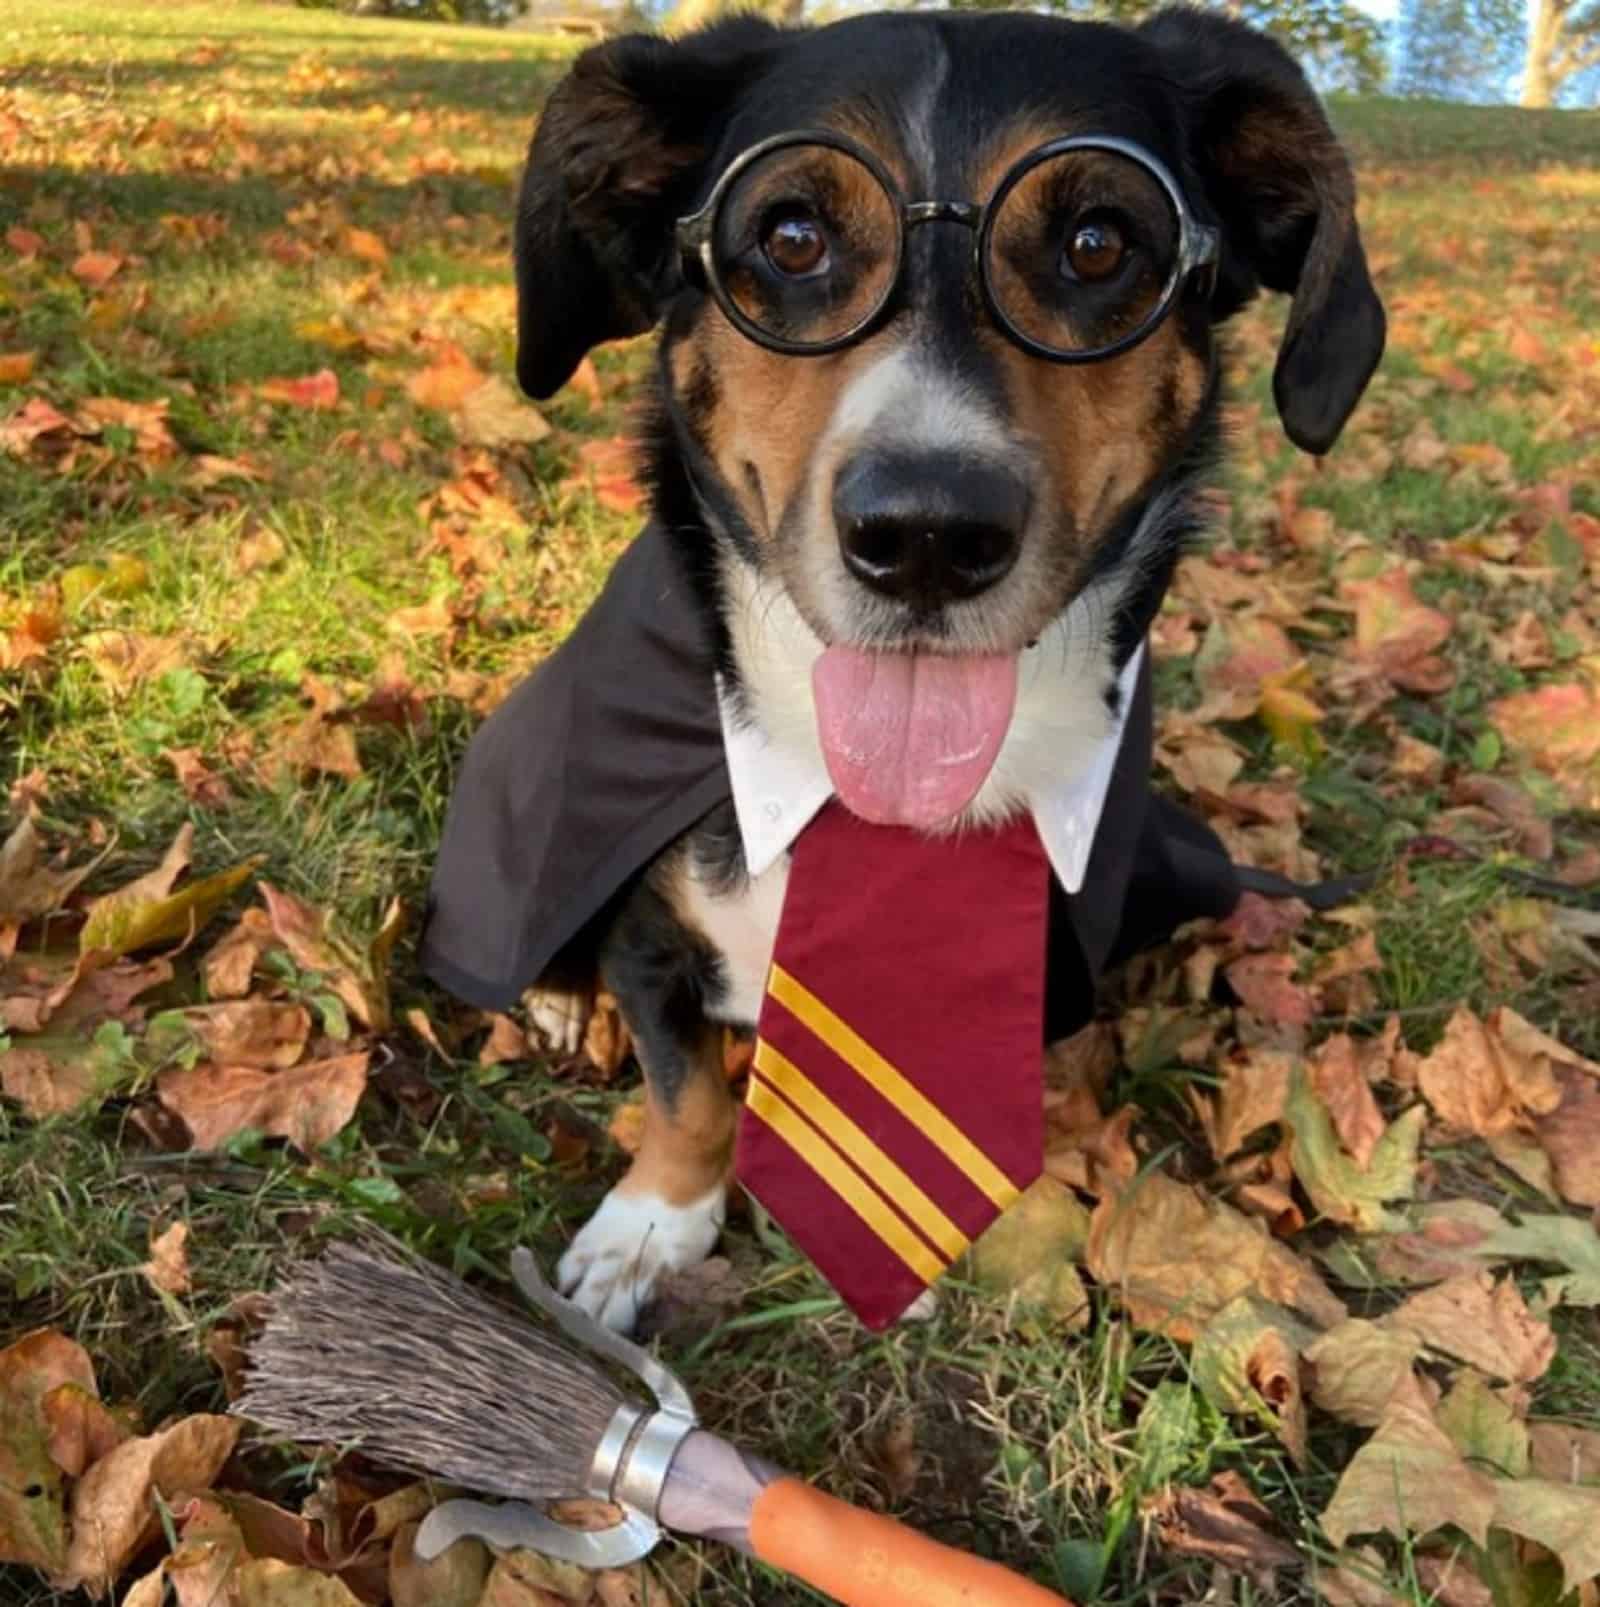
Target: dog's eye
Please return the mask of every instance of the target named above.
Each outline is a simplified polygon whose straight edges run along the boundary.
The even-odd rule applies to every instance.
[[[791,210],[780,213],[768,221],[762,239],[762,249],[767,259],[778,272],[788,277],[798,278],[817,274],[828,265],[828,242],[817,218],[804,211]]]
[[[1075,224],[1062,252],[1061,266],[1064,276],[1088,283],[1102,282],[1114,276],[1124,263],[1128,248],[1122,232],[1113,220],[1103,217],[1089,217]]]

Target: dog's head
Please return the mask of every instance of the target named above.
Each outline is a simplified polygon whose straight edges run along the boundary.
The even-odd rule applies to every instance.
[[[733,606],[807,660],[824,754],[846,800],[868,816],[931,825],[960,812],[984,783],[1006,735],[1025,651],[1091,615],[1103,647],[1119,614],[1142,632],[1171,568],[1183,475],[1204,457],[1216,416],[1213,329],[1264,287],[1293,295],[1273,383],[1288,436],[1314,453],[1332,445],[1381,355],[1385,322],[1361,252],[1350,167],[1303,75],[1275,42],[1214,14],[1170,10],[1133,31],[1029,16],[869,15],[812,31],[782,31],[746,17],[681,40],[627,37],[586,52],[552,96],[534,141],[518,214],[519,378],[533,396],[554,392],[592,345],[663,324],[661,375],[674,456],[726,555]],[[842,777],[898,745],[885,787],[850,790]]]

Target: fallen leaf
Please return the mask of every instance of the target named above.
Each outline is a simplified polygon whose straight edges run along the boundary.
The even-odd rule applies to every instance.
[[[1121,1299],[1135,1322],[1189,1342],[1219,1309],[1248,1291],[1300,1312],[1321,1328],[1343,1320],[1346,1310],[1309,1265],[1271,1237],[1262,1223],[1154,1171],[1139,1178],[1121,1192],[1105,1196],[1094,1209],[1086,1252],[1087,1266],[1097,1281]]]
[[[94,860],[69,870],[47,864],[43,841],[31,818],[25,815],[0,846],[0,921],[22,924],[57,911],[77,887],[96,869],[110,849]]]
[[[405,387],[412,400],[423,406],[445,410],[459,408],[475,390],[486,383],[486,376],[462,352],[454,351],[410,377]]]
[[[80,1346],[54,1330],[42,1329],[27,1334],[0,1352],[0,1562],[21,1563],[58,1576],[65,1567],[68,1553],[68,1532],[64,1510],[62,1468],[52,1455],[52,1425],[44,1402],[60,1387],[73,1386],[92,1396],[96,1394],[95,1376],[89,1357]]]
[[[1304,1356],[1312,1371],[1310,1394],[1316,1406],[1348,1422],[1368,1427],[1377,1426],[1397,1389],[1411,1378],[1423,1342],[1415,1333],[1362,1318],[1349,1318],[1326,1331],[1305,1348]]]
[[[1553,1071],[1562,1097],[1554,1109],[1535,1118],[1532,1132],[1550,1160],[1556,1189],[1568,1202],[1588,1207],[1600,1207],[1600,1081],[1571,1065],[1558,1065]]]
[[[273,932],[301,969],[320,974],[356,1019],[375,1032],[385,1032],[391,1022],[386,964],[374,962],[374,955],[362,956],[330,931],[325,914],[299,899],[264,882],[260,885]],[[396,902],[387,913],[383,930],[394,942],[403,913]]]
[[[114,1449],[129,1436],[129,1430],[120,1419],[105,1407],[93,1390],[77,1382],[65,1382],[55,1386],[42,1398],[43,1414],[49,1430],[49,1454],[52,1461],[71,1478],[79,1478],[86,1468]]]
[[[17,385],[25,383],[32,377],[36,366],[37,353],[31,352],[0,353],[0,385]]]
[[[72,1491],[71,1537],[64,1575],[96,1595],[107,1591],[157,1525],[156,1494],[168,1499],[182,1491],[205,1490],[230,1455],[243,1425],[238,1420],[217,1416],[188,1416],[162,1432],[127,1440],[88,1469]]]
[[[1491,1389],[1481,1374],[1471,1368],[1464,1370],[1434,1412],[1437,1422],[1472,1465],[1499,1478],[1521,1478],[1528,1473],[1530,1462],[1530,1444],[1527,1428],[1509,1404]]]
[[[1357,661],[1372,664],[1396,685],[1415,692],[1436,693],[1445,690],[1455,678],[1449,665],[1435,653],[1449,638],[1453,629],[1450,617],[1416,599],[1405,565],[1395,565],[1370,578],[1341,580],[1339,588],[1342,597],[1355,603],[1355,636],[1350,650]]]
[[[1315,1018],[1318,1006],[1315,991],[1293,980],[1297,962],[1290,954],[1248,954],[1224,966],[1224,974],[1230,986],[1245,1006],[1264,1021],[1279,1026],[1306,1026]]]
[[[389,258],[388,248],[380,237],[370,231],[357,228],[348,228],[344,236],[344,249],[349,255],[378,267],[387,265]]]
[[[1538,1543],[1560,1560],[1566,1591],[1600,1576],[1600,1490],[1530,1478],[1497,1480],[1495,1521],[1501,1526]]]
[[[340,399],[340,386],[337,373],[326,367],[307,376],[270,378],[255,387],[260,399],[310,411],[327,411],[337,407]]]
[[[550,434],[550,426],[536,409],[516,395],[505,381],[493,375],[472,388],[456,406],[453,421],[457,435],[468,444],[493,448],[537,442]]]
[[[173,870],[169,862],[180,848],[187,864],[187,833],[192,836],[192,827],[186,822],[161,868],[92,903],[79,936],[79,952],[100,962],[159,944],[187,942],[213,918],[234,894],[255,872],[260,859],[253,859],[226,870],[189,883],[177,892],[160,892],[163,885],[169,887],[182,867]]]
[[[264,950],[274,945],[275,938],[268,915],[261,909],[250,909],[245,911],[236,925],[209,950],[203,963],[207,994],[214,999],[243,998],[249,993],[255,964]]]
[[[1259,614],[1246,614],[1213,620],[1194,660],[1194,674],[1204,699],[1194,718],[1203,721],[1247,718],[1260,708],[1264,686],[1273,679],[1290,675],[1302,658],[1281,626]]]
[[[225,807],[233,802],[233,796],[226,782],[208,767],[199,748],[163,749],[163,755],[173,767],[178,781],[187,797],[202,808],[213,809]]]
[[[525,1060],[530,1055],[526,1032],[506,1014],[492,1011],[489,1015],[490,1033],[478,1051],[478,1064],[488,1066]]]
[[[1425,1106],[1415,1105],[1388,1124],[1364,1167],[1342,1146],[1329,1111],[1314,1092],[1307,1071],[1298,1067],[1292,1076],[1285,1120],[1292,1133],[1291,1160],[1295,1173],[1320,1215],[1331,1221],[1352,1225],[1364,1233],[1391,1230],[1402,1226],[1402,1220],[1391,1208],[1395,1203],[1411,1199],[1415,1192],[1419,1144],[1426,1117]]]
[[[226,1064],[265,1069],[290,1067],[302,1057],[311,1032],[311,1016],[305,1007],[295,1003],[249,998],[190,1010],[185,1018],[214,1060]]]
[[[967,1276],[987,1294],[1014,1298],[1022,1307],[1032,1307],[1057,1320],[1066,1331],[1081,1331],[1091,1316],[1088,1296],[1074,1262],[1081,1260],[1089,1236],[1090,1214],[1067,1186],[1047,1175],[1036,1180],[975,1242],[969,1254]]]
[[[868,1451],[870,1461],[879,1474],[891,1501],[898,1503],[905,1501],[914,1489],[921,1471],[921,1458],[915,1443],[915,1419],[912,1413],[902,1412],[894,1417],[882,1433],[875,1437]]]
[[[584,1031],[583,1052],[605,1082],[616,1076],[632,1051],[633,1041],[614,994],[602,990],[597,993]]]
[[[397,1530],[389,1556],[388,1587],[393,1607],[478,1607],[492,1566],[493,1558],[482,1541],[468,1537],[457,1541],[436,1557],[426,1563],[415,1555],[414,1543],[419,1524],[411,1522]]]
[[[1154,1522],[1162,1546],[1176,1555],[1195,1557],[1248,1577],[1272,1600],[1275,1594],[1273,1583],[1277,1570],[1301,1565],[1301,1552],[1273,1533],[1273,1518],[1237,1472],[1230,1471],[1214,1476],[1208,1488],[1170,1487],[1144,1503],[1144,1514]]]
[[[273,1559],[253,1559],[242,1564],[235,1577],[238,1607],[363,1607],[361,1600],[335,1575]]]
[[[1531,1315],[1513,1279],[1496,1280],[1491,1272],[1461,1273],[1409,1298],[1384,1319],[1386,1325],[1411,1332],[1432,1348],[1465,1361],[1491,1376],[1515,1382],[1530,1382],[1544,1375],[1556,1353],[1556,1340],[1548,1324]]]
[[[1531,1469],[1536,1476],[1549,1482],[1600,1485],[1600,1431],[1549,1420],[1528,1423]]]
[[[177,1220],[158,1236],[152,1236],[150,1244],[151,1257],[140,1269],[157,1290],[174,1295],[187,1294],[192,1288],[186,1248],[189,1231],[187,1223]]]
[[[1388,1127],[1364,1074],[1353,1039],[1341,1032],[1322,1043],[1311,1055],[1308,1066],[1311,1089],[1326,1108],[1341,1143],[1362,1170],[1367,1170]]]
[[[549,1601],[579,1604],[587,1601],[591,1593],[588,1572],[575,1564],[557,1561],[525,1549],[503,1552],[496,1560],[479,1607],[543,1607]]]
[[[1513,694],[1488,706],[1491,724],[1512,750],[1527,757],[1553,777],[1571,805],[1584,809],[1600,809],[1600,685],[1589,682],[1549,684],[1529,692]]]
[[[1236,1298],[1214,1315],[1195,1339],[1191,1362],[1195,1383],[1220,1411],[1256,1415],[1282,1439],[1296,1465],[1304,1468],[1307,1456],[1307,1422],[1300,1377],[1300,1354],[1317,1338],[1317,1331],[1298,1319],[1292,1312],[1247,1293]]]
[[[1409,1607],[1414,1598],[1397,1594],[1384,1584],[1387,1572],[1379,1555],[1370,1547],[1342,1549],[1335,1559],[1337,1566],[1316,1566],[1312,1580],[1319,1598],[1331,1607]]]
[[[1418,1087],[1441,1120],[1454,1132],[1489,1137],[1508,1132],[1529,1118],[1556,1110],[1562,1092],[1553,1074],[1549,1056],[1527,1041],[1517,1049],[1503,1036],[1506,1012],[1496,1011],[1488,1025],[1464,1005],[1453,1014],[1438,1046],[1415,1067]]]
[[[1471,1468],[1435,1420],[1418,1384],[1403,1385],[1388,1403],[1373,1435],[1355,1454],[1340,1477],[1332,1499],[1321,1520],[1323,1530],[1337,1547],[1356,1534],[1425,1535],[1447,1524],[1455,1525],[1482,1547],[1496,1512],[1496,1481]]]
[[[73,276],[94,290],[102,288],[124,267],[124,259],[112,253],[100,251],[85,251],[73,263],[71,269]]]
[[[1255,1131],[1283,1120],[1294,1061],[1287,1052],[1237,1045],[1231,1047],[1223,1064],[1221,1089],[1213,1100],[1196,1099],[1212,1152],[1220,1162],[1237,1152]]]
[[[166,1070],[156,1080],[159,1101],[183,1120],[197,1149],[218,1149],[241,1132],[252,1128],[272,1137],[284,1137],[308,1155],[347,1126],[365,1090],[370,1052],[360,1052],[308,1062],[282,1071],[268,1072],[240,1066],[201,1065]]]

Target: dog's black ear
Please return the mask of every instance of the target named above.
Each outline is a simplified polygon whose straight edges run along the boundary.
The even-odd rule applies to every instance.
[[[674,220],[688,205],[735,92],[783,37],[772,25],[744,16],[676,41],[645,35],[626,36],[585,51],[551,94],[535,133],[518,200],[514,242],[518,296],[518,378],[525,392],[542,399],[564,384],[590,347],[641,332],[653,325],[676,266],[672,245]]]
[[[1178,7],[1156,14],[1139,31],[1165,55],[1167,73],[1185,104],[1192,158],[1223,226],[1224,248],[1212,311],[1221,320],[1237,310],[1261,285],[1294,295],[1274,373],[1274,395],[1286,432],[1304,451],[1323,453],[1333,444],[1383,355],[1385,315],[1369,276],[1355,215],[1355,185],[1349,162],[1303,72],[1271,38],[1215,12]]]

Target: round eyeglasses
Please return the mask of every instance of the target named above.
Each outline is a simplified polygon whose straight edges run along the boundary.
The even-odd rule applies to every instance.
[[[769,350],[798,356],[826,354],[863,339],[890,314],[903,282],[908,230],[931,221],[959,224],[974,231],[973,265],[989,315],[1009,338],[1034,356],[1061,363],[1095,362],[1131,348],[1157,329],[1192,276],[1201,274],[1207,295],[1217,272],[1218,233],[1195,219],[1167,167],[1136,143],[1106,134],[1052,139],[1022,156],[1001,178],[988,202],[907,201],[879,158],[850,139],[826,130],[802,130],[770,137],[743,153],[721,174],[704,206],[676,223],[684,276],[706,288],[735,328]]]

